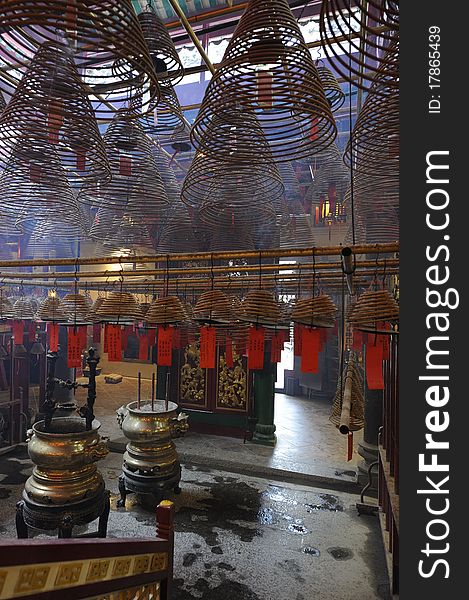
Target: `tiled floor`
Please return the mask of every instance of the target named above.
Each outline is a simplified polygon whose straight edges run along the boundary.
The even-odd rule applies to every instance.
[[[275,421],[277,428],[277,445],[272,448],[251,443],[238,439],[190,432],[183,438],[176,440],[177,447],[182,461],[195,464],[203,464],[218,468],[231,469],[242,467],[242,472],[260,475],[264,472],[269,475],[273,469],[285,474],[292,473],[313,477],[319,482],[322,478],[326,482],[336,480],[349,483],[355,480],[355,468],[360,459],[356,451],[358,442],[362,439],[361,431],[354,434],[354,453],[351,461],[347,463],[347,439],[329,421],[331,405],[323,400],[300,398],[277,393],[275,403]],[[104,376],[99,376],[95,412],[102,424],[101,433],[113,440],[120,439],[125,443],[115,417],[115,409],[134,400],[137,388],[136,379],[124,378],[123,382],[118,384],[104,384]],[[86,392],[80,389],[77,393],[77,400],[80,405],[85,402]],[[150,392],[150,381],[142,381],[142,395]]]

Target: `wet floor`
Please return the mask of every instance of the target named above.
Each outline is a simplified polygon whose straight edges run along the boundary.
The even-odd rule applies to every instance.
[[[176,506],[175,529],[174,600],[369,600],[389,598],[384,554],[377,516],[358,516],[355,506],[358,497],[352,494],[277,482],[203,468],[183,469],[182,494],[173,498]],[[137,496],[128,495],[125,509],[116,509],[117,487],[121,458],[118,454],[111,454],[99,464],[112,495],[112,506],[108,530],[108,537],[153,537],[155,528],[154,511],[142,507]],[[4,537],[14,537],[14,507],[32,467],[23,449],[0,457],[0,534]]]

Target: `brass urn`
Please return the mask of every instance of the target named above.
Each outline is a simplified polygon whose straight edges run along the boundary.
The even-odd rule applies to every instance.
[[[139,408],[138,402],[131,402],[126,407],[122,427],[125,437],[130,440],[123,457],[123,472],[119,481],[119,489],[121,496],[117,506],[124,506],[127,491],[144,494],[153,494],[157,501],[162,500],[163,490],[171,489],[176,493],[180,492],[179,484],[181,475],[181,469],[175,445],[172,439],[172,425],[177,418],[177,404],[170,402],[166,404],[164,400],[156,399],[153,404],[149,401],[142,402]]]
[[[84,419],[65,417],[53,418],[46,431],[45,421],[36,422],[29,431],[28,454],[35,465],[32,475],[26,480],[21,508],[25,524],[33,528],[46,530],[59,529],[59,534],[65,518],[70,526],[86,524],[101,516],[105,510],[108,497],[102,475],[97,469],[96,462],[106,456],[108,452],[105,441],[99,435],[100,422],[94,420],[91,429],[87,431]]]

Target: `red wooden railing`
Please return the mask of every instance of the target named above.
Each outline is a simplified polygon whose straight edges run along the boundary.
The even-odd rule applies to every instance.
[[[50,539],[5,540],[0,543],[0,600],[19,598],[26,600],[69,600],[82,599],[105,600],[170,600],[173,571],[174,539],[173,521],[174,505],[168,501],[163,501],[157,508],[156,538],[152,539],[127,538],[119,539]]]

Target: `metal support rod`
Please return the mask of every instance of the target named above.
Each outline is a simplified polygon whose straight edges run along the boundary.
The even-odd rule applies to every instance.
[[[204,252],[179,254],[175,253],[134,256],[83,257],[73,258],[26,259],[0,260],[0,268],[43,266],[41,267],[58,266],[94,265],[103,264],[123,264],[127,263],[138,264],[162,262],[186,262],[218,260],[235,260],[252,258],[259,262],[259,258],[286,258],[301,257],[322,256],[332,256],[341,254],[343,246],[324,246],[320,247],[270,249],[263,250]],[[350,246],[354,254],[370,254],[395,253],[399,252],[399,242],[377,244],[363,244]]]
[[[203,60],[212,74],[213,76],[216,71],[206,52],[181,8],[179,5],[178,0],[169,0],[171,5],[191,39],[193,41]]]
[[[217,273],[258,272],[277,272],[294,270],[300,267],[302,272],[315,269],[319,271],[336,269],[342,265],[344,269],[344,252],[348,251],[352,255],[350,248],[344,248],[341,262],[306,263],[288,264],[274,264],[231,266],[225,266],[182,268],[161,268],[136,271],[131,269],[116,271],[81,271],[77,272],[71,271],[64,272],[58,271],[53,271],[46,273],[1,272],[0,276],[5,279],[16,279],[20,280],[35,279],[39,276],[43,279],[52,279],[84,278],[91,279],[95,278],[118,279],[122,277],[145,277],[163,275],[185,276],[189,275]],[[395,267],[399,265],[399,259],[389,259],[385,261],[365,260],[356,263],[357,268],[368,269],[373,269],[380,266]],[[352,265],[351,274],[356,268]],[[347,274],[348,270],[343,270]]]

